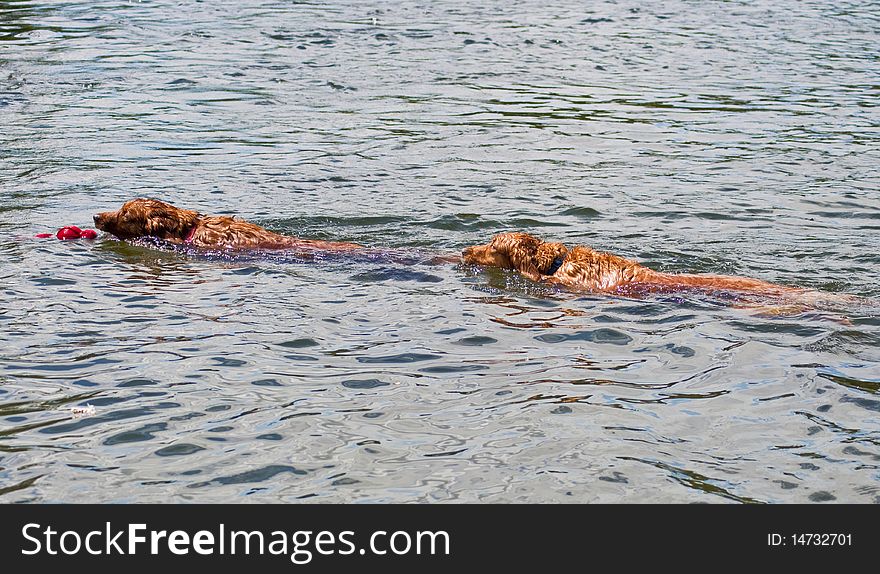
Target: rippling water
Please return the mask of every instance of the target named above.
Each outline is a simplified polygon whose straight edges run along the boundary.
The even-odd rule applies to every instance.
[[[539,286],[505,271],[423,263],[420,254],[451,253],[512,228],[631,256],[659,270],[728,273],[872,298],[880,297],[879,15],[875,1],[639,2],[462,2],[108,1],[0,2],[0,502],[290,501],[880,502],[880,307],[870,301],[844,309],[768,317],[710,297],[663,295],[639,300],[574,294]],[[136,196],[152,196],[209,213],[234,213],[282,232],[415,252],[415,260],[328,259],[307,264],[284,256],[229,258],[163,250],[103,238],[91,243],[34,239],[33,234],[68,224],[88,225],[92,215]]]

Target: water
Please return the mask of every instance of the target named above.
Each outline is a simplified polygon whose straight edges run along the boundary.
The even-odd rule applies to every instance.
[[[712,297],[688,295],[631,299],[573,294],[539,286],[508,272],[410,261],[326,259],[308,264],[283,255],[230,258],[160,250],[104,238],[92,243],[33,239],[33,234],[69,224],[88,226],[92,215],[142,195],[215,214],[234,213],[278,231],[422,254],[453,253],[503,230],[523,230],[636,258],[659,270],[737,274],[870,298],[880,297],[878,14],[875,2],[458,2],[108,1],[0,2],[0,502],[291,502],[515,502],[879,502],[880,487],[880,311],[875,303],[771,318]]]

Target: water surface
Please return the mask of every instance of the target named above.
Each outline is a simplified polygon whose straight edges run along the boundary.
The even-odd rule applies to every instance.
[[[871,298],[880,297],[878,14],[875,2],[496,2],[102,1],[0,2],[0,501],[5,502],[475,502],[879,502],[880,490],[880,310],[873,304],[769,318],[721,299],[691,294],[634,299],[568,293],[540,286],[507,272],[418,261],[422,254],[455,253],[500,231],[522,230],[635,258],[661,270],[726,273]],[[417,253],[413,260],[202,256],[101,239],[92,243],[34,239],[33,234],[69,224],[89,225],[91,215],[146,195],[212,214],[233,213],[281,232]]]

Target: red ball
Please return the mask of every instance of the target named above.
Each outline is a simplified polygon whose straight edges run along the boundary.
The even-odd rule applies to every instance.
[[[56,237],[60,240],[77,239],[81,237],[81,229],[75,226],[66,226],[59,229],[56,235]]]
[[[85,229],[81,231],[81,237],[84,239],[96,239],[98,234],[95,230],[91,229]]]

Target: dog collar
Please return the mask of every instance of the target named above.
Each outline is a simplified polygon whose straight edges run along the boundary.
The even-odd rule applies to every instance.
[[[555,258],[546,275],[553,275],[562,265],[565,259],[565,256]]]

